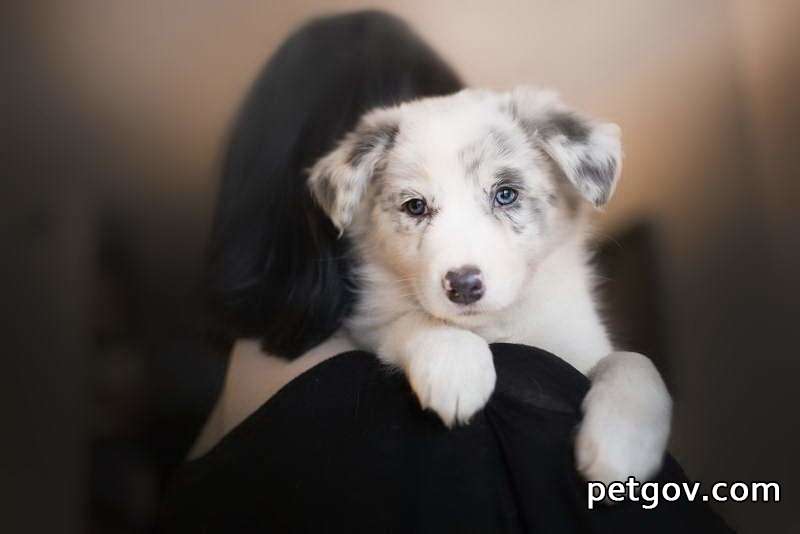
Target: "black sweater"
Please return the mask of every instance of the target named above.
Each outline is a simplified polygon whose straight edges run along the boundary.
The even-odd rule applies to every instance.
[[[586,378],[569,365],[545,351],[517,345],[496,344],[492,346],[497,372],[497,387],[488,405],[468,425],[448,431],[435,415],[421,410],[402,373],[390,373],[373,355],[355,351],[339,355],[298,376],[239,425],[205,456],[184,464],[175,475],[162,504],[161,527],[164,532],[469,532],[704,533],[731,532],[704,502],[661,502],[651,511],[634,502],[588,508],[586,485],[574,470],[573,435],[580,418],[580,403],[589,386]],[[656,481],[687,481],[676,462],[668,456]]]

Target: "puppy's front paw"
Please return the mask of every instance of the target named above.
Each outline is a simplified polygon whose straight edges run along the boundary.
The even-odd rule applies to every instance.
[[[447,426],[452,426],[456,423],[466,423],[472,415],[484,406],[494,390],[496,377],[492,356],[486,340],[468,331],[449,329],[430,332],[418,337],[410,347],[409,364],[407,370],[409,381],[423,408],[431,409],[438,414]]]
[[[626,481],[630,475],[640,481],[645,481],[655,474],[662,464],[670,428],[671,402],[668,395],[654,395],[650,390],[642,399],[621,388],[601,382],[593,385],[583,402],[584,417],[578,432],[575,447],[576,467],[587,481],[602,481],[607,484],[613,481]]]

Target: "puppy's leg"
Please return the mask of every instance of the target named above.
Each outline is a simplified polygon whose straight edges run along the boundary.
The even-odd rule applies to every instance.
[[[655,474],[661,465],[665,451],[670,428],[671,410],[671,399],[660,375],[650,360],[640,354],[628,352],[614,352],[599,361],[589,374],[593,384],[583,402],[584,419],[579,429],[576,442],[576,467],[588,481],[626,481],[630,475],[641,481]]]
[[[386,327],[378,351],[381,359],[404,370],[422,406],[436,412],[447,426],[468,421],[471,416],[485,405],[494,389],[496,377],[492,356],[486,341],[472,332],[448,325],[421,312],[412,312],[396,320]]]

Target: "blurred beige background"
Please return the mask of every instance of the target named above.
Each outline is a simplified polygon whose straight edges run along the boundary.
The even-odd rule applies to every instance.
[[[34,2],[13,10],[15,47],[10,64],[28,115],[12,110],[29,133],[16,135],[18,146],[32,147],[32,162],[17,156],[17,166],[35,177],[15,193],[16,214],[45,201],[55,221],[47,234],[55,247],[69,250],[69,260],[60,274],[79,281],[92,269],[94,254],[79,238],[92,233],[95,209],[125,221],[144,269],[170,287],[177,302],[200,256],[214,196],[218,158],[232,114],[263,62],[290,31],[306,17],[368,6],[386,9],[407,19],[474,86],[505,88],[521,83],[557,88],[569,103],[622,125],[626,155],[622,182],[602,221],[601,236],[613,236],[635,221],[647,220],[656,230],[664,297],[663,328],[668,341],[670,379],[676,398],[673,450],[691,477],[701,481],[772,480],[782,481],[782,504],[721,503],[717,508],[742,532],[799,532],[800,522],[791,505],[798,498],[800,432],[794,392],[799,369],[796,322],[800,267],[796,220],[800,198],[799,129],[800,1],[649,0],[555,1],[251,1],[138,1],[72,0],[68,2]],[[59,461],[77,466],[64,475],[76,484],[52,495],[61,507],[61,524],[93,525],[86,510],[86,435],[76,431],[65,437]],[[72,390],[58,389],[75,404],[94,364],[92,359]],[[47,280],[51,262],[31,252],[32,271]],[[55,129],[47,117],[51,107],[63,118]],[[83,297],[84,311],[97,301],[90,288]],[[89,333],[76,346],[94,346]],[[89,415],[76,424],[91,427]]]

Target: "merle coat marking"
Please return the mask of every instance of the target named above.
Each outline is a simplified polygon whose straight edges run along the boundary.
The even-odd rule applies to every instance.
[[[229,337],[259,337],[267,351],[293,358],[340,330],[388,363],[403,369],[422,405],[435,411],[447,425],[465,422],[485,404],[494,387],[495,375],[488,343],[503,340],[539,346],[557,354],[593,379],[576,442],[577,466],[589,480],[625,480],[628,475],[646,479],[659,467],[668,437],[671,403],[661,378],[645,356],[613,350],[592,296],[592,275],[586,244],[591,206],[602,206],[612,197],[621,169],[619,127],[587,118],[566,106],[551,92],[524,87],[505,93],[461,89],[456,75],[397,19],[370,11],[317,21],[295,33],[271,60],[242,111],[228,153],[212,241],[210,283],[219,319]]]

